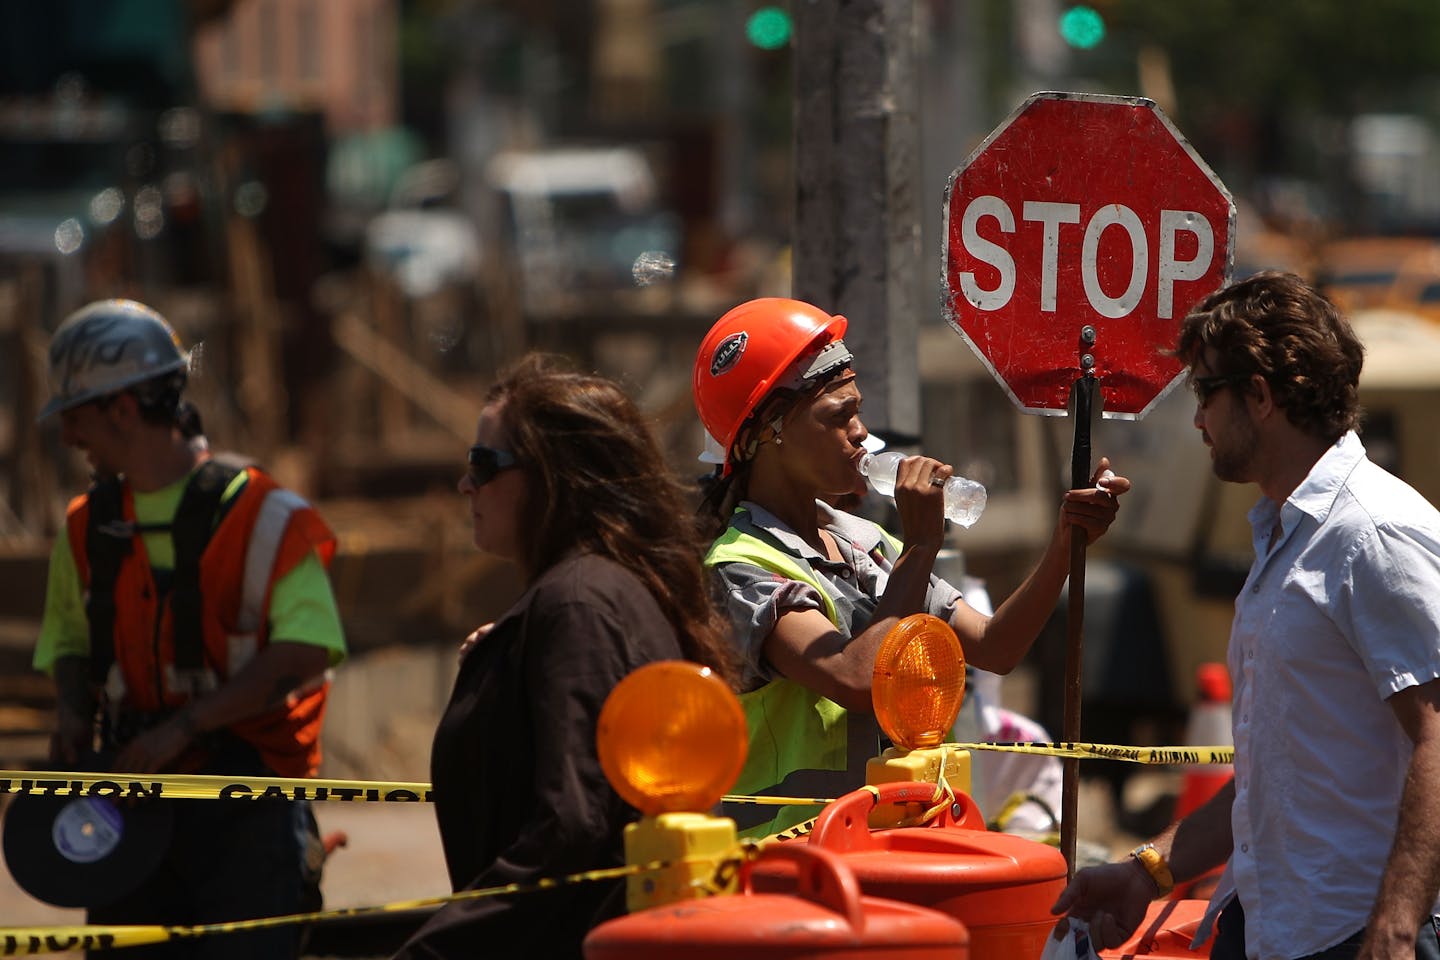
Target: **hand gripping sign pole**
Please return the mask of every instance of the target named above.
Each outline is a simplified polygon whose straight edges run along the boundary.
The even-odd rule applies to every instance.
[[[944,313],[1022,412],[1059,416],[1076,409],[1071,483],[1076,489],[1090,485],[1090,414],[1098,406],[1109,419],[1140,419],[1178,382],[1184,368],[1171,353],[1182,318],[1194,304],[1229,280],[1236,209],[1228,192],[1152,100],[1140,98],[1050,92],[1033,95],[1004,121],[950,177],[944,203]],[[1067,667],[1064,741],[1079,741],[1085,544],[1077,537],[1072,542],[1067,635]],[[1064,763],[1062,847],[1073,873],[1078,765],[1072,758]]]

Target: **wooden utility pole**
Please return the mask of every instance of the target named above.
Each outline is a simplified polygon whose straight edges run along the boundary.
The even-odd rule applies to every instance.
[[[919,434],[918,321],[921,310],[933,310],[932,298],[922,295],[922,272],[917,70],[916,27],[913,0],[800,0],[795,6],[795,221],[793,235],[793,295],[849,319],[847,338],[866,398],[866,419],[871,428],[914,436]]]

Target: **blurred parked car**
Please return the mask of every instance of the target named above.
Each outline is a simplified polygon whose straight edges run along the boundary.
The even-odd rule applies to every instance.
[[[458,174],[452,161],[441,159],[418,164],[404,172],[397,181],[388,209],[371,218],[364,231],[365,258],[370,267],[390,273],[405,295],[413,299],[428,296],[451,284],[474,284],[478,276],[481,250],[478,232],[471,218],[453,205]]]
[[[501,232],[505,255],[512,258],[523,312],[530,317],[573,315],[591,310],[606,299],[646,284],[652,276],[667,277],[676,269],[682,228],[678,217],[658,204],[656,179],[644,152],[634,147],[579,147],[507,152],[497,155],[486,170],[486,180],[501,200]]]

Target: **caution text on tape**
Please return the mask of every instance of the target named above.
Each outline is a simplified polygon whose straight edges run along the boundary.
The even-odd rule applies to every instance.
[[[0,771],[0,795],[30,795],[61,797],[83,796],[116,799],[216,799],[337,801],[344,802],[432,802],[431,784],[421,783],[251,777],[242,779],[223,776],[162,774],[140,777],[128,777],[123,775],[38,771]]]
[[[1103,759],[1162,765],[1185,764],[1233,764],[1234,747],[1226,746],[1142,747],[1074,742],[1002,742],[998,743],[958,743],[945,745],[959,749],[984,750],[1087,759]]]

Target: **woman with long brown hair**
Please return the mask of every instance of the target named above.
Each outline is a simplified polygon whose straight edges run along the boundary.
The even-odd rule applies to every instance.
[[[724,623],[711,605],[700,561],[703,546],[683,489],[667,468],[648,425],[632,401],[609,379],[566,371],[557,358],[531,354],[505,373],[487,396],[459,489],[469,500],[476,547],[517,564],[524,575],[526,592],[502,617],[469,637],[451,700],[437,730],[431,759],[436,812],[452,886],[458,891],[535,880],[623,864],[622,829],[638,816],[606,782],[595,751],[596,724],[602,704],[616,682],[649,661],[683,658],[705,664],[730,680],[732,657]],[[579,957],[587,929],[622,909],[621,885],[616,881],[565,886],[545,892],[450,903],[401,948],[400,957],[522,956]]]

